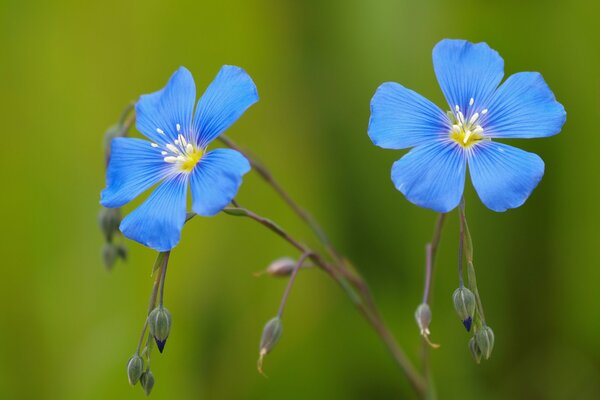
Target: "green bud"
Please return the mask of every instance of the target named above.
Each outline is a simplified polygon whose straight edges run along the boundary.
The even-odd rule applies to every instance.
[[[127,251],[127,247],[123,244],[121,243],[116,246],[117,248],[117,256],[123,260],[124,261],[126,261],[128,252]]]
[[[129,360],[127,366],[127,371],[129,383],[132,385],[135,385],[141,377],[143,370],[143,360],[138,354],[134,354]]]
[[[118,247],[111,243],[105,243],[102,250],[102,255],[104,264],[107,269],[112,269],[117,259],[118,255]]]
[[[111,242],[114,234],[119,230],[119,226],[121,221],[121,214],[119,208],[102,208],[98,215],[98,222],[107,242]]]
[[[429,329],[430,324],[432,319],[432,315],[430,307],[427,303],[421,303],[417,308],[415,312],[415,319],[419,328],[421,335],[426,342],[433,348],[439,348],[440,345],[432,342],[429,337],[431,333]]]
[[[148,396],[149,396],[153,388],[155,382],[154,377],[151,371],[149,370],[148,370],[141,375],[140,379],[140,383],[147,397]]]
[[[479,364],[481,360],[482,356],[482,352],[477,344],[475,337],[471,337],[469,341],[469,349],[474,360],[477,364]]]
[[[277,316],[268,321],[263,330],[260,343],[259,350],[259,359],[257,365],[259,372],[263,375],[263,370],[262,368],[264,356],[271,352],[281,337],[283,329],[283,326],[280,318]]]
[[[150,332],[155,339],[155,340],[161,354],[165,345],[165,344],[170,332],[172,319],[170,313],[167,309],[162,306],[159,306],[152,311],[148,317],[148,321]]]
[[[474,295],[472,291],[465,287],[461,286],[453,292],[453,299],[454,307],[459,317],[463,323],[467,331],[470,331],[475,311],[476,304],[476,300]]]
[[[289,257],[284,257],[273,261],[266,269],[267,274],[278,277],[282,277],[289,276],[292,272],[296,266],[297,261]]]
[[[421,335],[425,337],[430,334],[429,328],[432,318],[431,310],[428,304],[422,302],[418,307],[415,312],[415,319],[420,330]]]
[[[494,334],[491,328],[485,325],[475,333],[475,339],[478,346],[482,354],[485,359],[489,359],[493,349],[494,343]]]

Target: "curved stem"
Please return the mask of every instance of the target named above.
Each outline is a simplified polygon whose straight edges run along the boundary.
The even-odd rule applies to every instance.
[[[248,159],[255,170],[279,195],[290,208],[311,228],[334,262],[329,264],[324,258],[293,238],[276,224],[271,221],[245,209],[241,214],[240,209],[234,210],[224,210],[227,214],[247,216],[262,224],[283,238],[300,251],[304,253],[310,250],[310,259],[318,266],[328,273],[332,279],[338,283],[380,337],[396,362],[404,372],[419,397],[424,398],[426,394],[426,383],[423,378],[415,369],[384,323],[367,284],[360,274],[353,268],[349,268],[350,263],[342,257],[329,240],[324,231],[313,217],[308,212],[298,205],[274,178],[267,168],[230,139],[221,134],[220,140],[227,146],[242,153]],[[434,239],[433,252],[438,247],[439,233]],[[439,222],[439,232],[443,221],[443,216]]]
[[[436,221],[432,241],[426,244],[426,257],[425,280],[423,296],[423,303],[429,303],[431,285],[435,264],[435,260],[437,253],[437,251],[441,237],[442,228],[447,214],[440,213]]]
[[[302,266],[307,257],[310,256],[310,253],[303,253],[300,258],[297,262],[292,272],[290,279],[288,280],[288,284],[282,297],[280,305],[278,310],[277,317],[282,318],[283,312],[288,298],[294,283],[299,270]]]
[[[141,333],[137,348],[137,353],[140,353],[141,348],[145,335],[148,325],[148,320],[147,316],[151,313],[155,306],[157,298],[159,287],[164,288],[164,284],[160,284],[164,279],[164,272],[163,272],[166,268],[167,263],[170,252],[166,252],[162,253],[159,253],[155,262],[155,266],[158,270],[153,285],[150,297],[146,318]]]
[[[292,197],[288,194],[263,164],[245,151],[231,139],[222,134],[219,138],[225,145],[243,154],[249,161],[254,170],[260,175],[263,180],[268,183],[301,220],[305,222],[312,230],[333,258],[337,260],[342,260],[339,254],[333,246],[322,228],[310,213],[296,203]]]
[[[346,269],[340,268],[329,263],[320,255],[312,250],[307,246],[295,239],[274,222],[251,211],[241,207],[224,208],[224,212],[230,215],[249,217],[274,232],[311,259],[314,263],[326,272],[345,292],[382,340],[395,361],[407,377],[413,388],[420,398],[425,398],[426,384],[422,376],[418,373],[381,318],[377,309],[372,301],[367,301],[361,293],[365,292],[370,293],[363,279],[357,273],[353,274]],[[355,285],[360,285],[359,293],[354,289]],[[347,277],[351,277],[353,281],[350,285]]]

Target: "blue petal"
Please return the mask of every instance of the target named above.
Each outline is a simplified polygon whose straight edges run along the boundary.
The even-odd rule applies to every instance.
[[[168,251],[178,244],[186,216],[186,199],[188,176],[184,174],[172,176],[159,185],[143,204],[125,217],[120,226],[121,231],[125,236],[157,251]]]
[[[433,59],[434,69],[439,83],[449,105],[452,111],[457,104],[465,115],[472,97],[476,108],[483,108],[502,80],[504,67],[504,61],[497,52],[484,43],[473,44],[464,40],[454,40],[444,39],[433,48]]]
[[[195,84],[191,73],[184,67],[180,67],[171,77],[166,86],[161,91],[146,95],[142,95],[136,105],[136,126],[138,130],[151,140],[157,143],[164,144],[168,142],[172,142],[178,137],[177,124],[179,124],[182,132],[190,132],[192,128],[192,118],[196,96]],[[159,133],[161,130],[164,134]]]
[[[374,144],[383,148],[400,149],[416,146],[430,140],[446,136],[450,128],[449,118],[434,104],[414,91],[405,88],[398,83],[388,82],[381,85],[377,90],[371,101],[371,116],[369,122],[368,134]]]
[[[111,144],[111,154],[106,175],[107,185],[101,195],[101,204],[106,207],[120,207],[129,202],[160,181],[168,173],[169,165],[164,162],[160,150],[152,147],[150,142],[142,139],[126,138],[114,138]]]
[[[559,133],[566,119],[566,113],[563,106],[555,100],[554,95],[540,74],[535,72],[521,72],[511,76],[499,87],[488,106],[488,112],[482,122],[486,137],[495,138],[530,138],[551,136]]]
[[[228,149],[217,149],[205,154],[195,168],[191,176],[192,206],[193,211],[202,216],[213,216],[222,210],[235,197],[242,182],[242,176],[250,170],[250,165],[246,158],[240,153],[234,150]]]
[[[470,174],[474,186],[483,203],[489,208],[498,212],[506,211],[507,209],[519,207],[524,203],[541,179],[544,173],[544,161],[535,154],[524,151],[517,148],[496,142],[488,141],[481,141],[471,148],[468,159]]]
[[[453,209],[458,205],[464,190],[466,167],[466,158],[464,150],[454,141],[444,140],[416,147],[395,163],[392,168],[392,180],[398,190],[404,194],[409,201],[419,206],[432,209],[439,212],[447,212]]]
[[[258,96],[256,86],[248,74],[240,67],[225,65],[221,69],[214,80],[209,86],[199,101],[194,119],[195,130],[199,133],[198,145],[203,148],[230,126],[253,104],[258,101]]]

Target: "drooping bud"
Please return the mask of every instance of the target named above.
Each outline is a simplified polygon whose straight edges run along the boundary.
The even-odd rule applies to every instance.
[[[482,328],[475,333],[475,338],[477,345],[481,351],[482,354],[485,359],[489,359],[493,349],[494,345],[494,334],[491,328],[486,325],[485,324]]]
[[[263,330],[260,343],[259,350],[259,359],[257,363],[258,371],[264,375],[262,366],[264,357],[271,352],[281,337],[283,329],[283,326],[280,318],[277,316],[268,321]]]
[[[421,303],[417,308],[415,312],[415,319],[419,328],[421,335],[430,346],[434,348],[438,348],[441,346],[438,344],[432,343],[429,338],[430,333],[429,326],[432,319],[432,315],[430,307],[427,303]]]
[[[154,377],[151,371],[149,370],[148,370],[141,375],[140,379],[140,383],[147,397],[148,396],[149,396],[153,388],[155,382]]]
[[[135,385],[141,377],[143,370],[143,360],[136,352],[129,360],[127,366],[127,371],[129,383],[132,385]]]
[[[297,261],[292,258],[288,257],[283,257],[273,261],[269,265],[264,271],[256,273],[255,276],[259,276],[265,273],[271,276],[278,277],[285,277],[291,275],[291,274],[296,266]]]
[[[477,364],[479,364],[481,360],[482,356],[482,352],[477,344],[475,337],[471,337],[469,341],[469,349],[474,360]]]
[[[124,244],[120,243],[118,244],[117,245],[117,256],[123,260],[124,261],[128,260],[127,259],[127,255],[128,253],[127,248]]]
[[[425,303],[421,303],[417,308],[415,312],[415,318],[418,326],[420,330],[421,335],[425,336],[430,334],[429,328],[432,318],[431,311],[429,305]]]
[[[158,306],[148,315],[148,323],[150,332],[154,338],[158,348],[162,354],[167,339],[169,335],[172,321],[170,312],[162,306]]]
[[[102,254],[103,262],[106,268],[110,270],[114,265],[117,259],[118,255],[118,247],[111,243],[105,243],[102,250]]]
[[[461,286],[453,292],[453,299],[454,307],[459,317],[463,323],[467,331],[470,331],[475,311],[476,304],[476,300],[474,295],[472,291],[465,287]]]
[[[114,233],[118,231],[121,219],[120,209],[116,208],[102,208],[98,215],[98,222],[107,242],[111,242],[113,237]]]

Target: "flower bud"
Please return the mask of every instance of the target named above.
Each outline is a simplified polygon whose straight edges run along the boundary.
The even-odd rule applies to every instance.
[[[493,349],[494,343],[494,334],[491,328],[485,325],[475,333],[475,339],[478,346],[482,354],[485,359],[489,359]]]
[[[475,337],[471,337],[469,341],[469,349],[474,360],[477,364],[479,364],[481,360],[482,356],[482,352],[477,344]]]
[[[438,348],[441,346],[432,342],[429,337],[430,333],[429,326],[431,322],[432,318],[431,309],[427,303],[421,303],[417,308],[415,312],[415,318],[418,326],[420,330],[420,333],[424,340],[433,348]]]
[[[459,317],[463,323],[467,331],[470,331],[475,311],[476,304],[476,300],[474,295],[472,291],[465,287],[461,286],[453,292],[453,299],[454,307]]]
[[[148,370],[141,375],[140,379],[140,383],[147,397],[148,396],[149,396],[153,388],[155,381],[154,382],[154,377],[151,371],[149,370]]]
[[[277,277],[282,277],[289,276],[293,271],[296,266],[297,261],[289,257],[284,257],[273,261],[266,269],[266,273],[272,276]]]
[[[415,312],[415,318],[421,334],[423,336],[428,336],[430,333],[429,328],[430,322],[431,324],[432,316],[431,311],[429,305],[425,303],[421,303],[418,307]]]
[[[117,256],[123,260],[124,261],[126,261],[128,252],[127,253],[127,248],[124,244],[120,243],[116,245],[117,249]]]
[[[282,334],[283,326],[280,318],[277,316],[268,321],[263,330],[260,343],[259,350],[259,359],[257,363],[257,366],[260,373],[263,374],[263,370],[262,368],[264,356],[271,352],[279,340]]]
[[[171,324],[171,315],[169,311],[162,306],[158,306],[148,315],[148,321],[150,332],[154,338],[156,342],[158,349],[162,353],[168,337],[170,332]]]
[[[113,237],[114,233],[118,231],[121,220],[120,208],[102,208],[98,215],[98,222],[107,242],[111,242]]]
[[[143,370],[143,360],[136,352],[129,360],[127,366],[127,371],[129,383],[132,385],[135,385],[141,377]]]
[[[105,267],[110,270],[114,265],[117,259],[118,255],[118,247],[111,243],[105,243],[102,250],[102,256]]]

